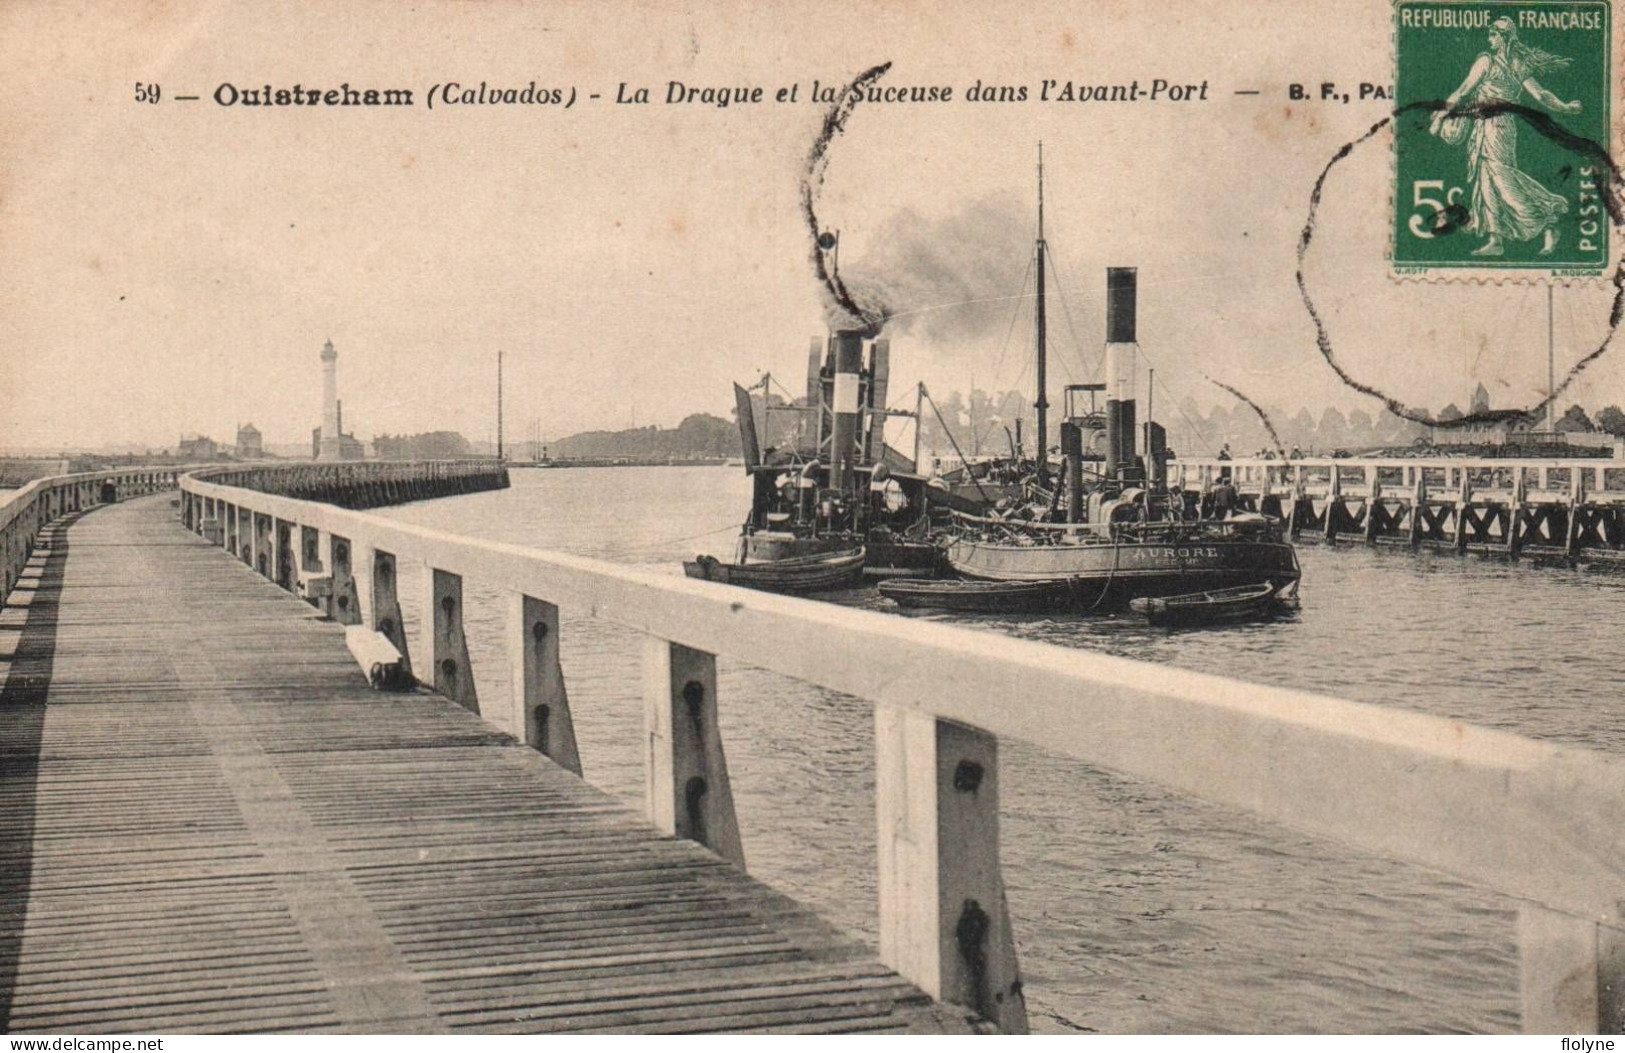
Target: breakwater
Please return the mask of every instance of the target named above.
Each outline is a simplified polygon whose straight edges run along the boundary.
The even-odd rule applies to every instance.
[[[508,471],[501,463],[487,460],[458,461],[366,462],[259,466],[200,472],[198,476],[220,485],[240,487],[274,495],[362,510],[430,499],[508,488],[510,481]]]

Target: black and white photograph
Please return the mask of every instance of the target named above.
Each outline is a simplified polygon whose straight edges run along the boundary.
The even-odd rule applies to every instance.
[[[1625,1020],[1625,412],[1621,32],[1610,0],[1368,0],[1329,7],[1278,0],[689,0],[263,0],[0,0],[0,1019],[9,1050],[187,1051],[190,1036],[435,1036],[435,1049],[493,1034],[1143,1036],[1535,1035],[1549,1053],[1606,1051]]]

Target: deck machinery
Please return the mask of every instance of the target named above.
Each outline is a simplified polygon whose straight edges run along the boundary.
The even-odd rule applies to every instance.
[[[741,537],[742,558],[749,561],[776,560],[864,546],[869,552],[864,571],[871,576],[932,571],[938,551],[924,540],[929,502],[949,500],[918,471],[918,441],[911,456],[885,444],[885,423],[891,416],[917,417],[918,412],[891,411],[885,407],[889,386],[889,340],[871,339],[864,330],[836,330],[825,340],[811,341],[804,402],[785,406],[764,406],[760,422],[749,390],[734,386],[746,469],[753,478],[752,506]],[[771,413],[795,414],[794,427],[776,428],[767,417]],[[776,448],[766,445],[773,435],[786,444]]]

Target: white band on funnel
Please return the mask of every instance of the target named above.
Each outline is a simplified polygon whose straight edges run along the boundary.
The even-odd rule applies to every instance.
[[[833,401],[833,409],[834,413],[854,414],[858,412],[859,376],[854,373],[836,373],[835,378]]]
[[[1106,343],[1106,395],[1108,400],[1131,401],[1136,398],[1138,349],[1136,343]]]

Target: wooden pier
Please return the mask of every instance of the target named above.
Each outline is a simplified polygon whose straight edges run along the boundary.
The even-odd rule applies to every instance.
[[[343,628],[180,526],[168,495],[68,515],[47,526],[0,621],[0,1030],[55,1033],[277,1031],[968,1031],[967,1015],[932,1001],[805,910],[693,842],[659,835],[643,819],[463,708],[433,693],[376,694],[346,650]]]
[[[1524,554],[1625,565],[1625,462],[1597,457],[1544,460],[1431,457],[1421,458],[1295,458],[1290,460],[1181,458],[1170,465],[1170,485],[1195,496],[1207,493],[1223,473],[1236,488],[1240,508],[1285,519],[1294,540],[1389,543],[1459,552],[1491,553],[1514,558]]]
[[[11,1031],[446,1030],[1026,1030],[1027,1018],[999,846],[999,740],[1011,739],[1387,858],[1452,875],[1515,901],[1523,1029],[1536,1033],[1625,1031],[1625,761],[1446,719],[729,586],[439,531],[328,504],[225,484],[215,469],[185,473],[178,494],[97,507],[118,494],[99,476],[40,481],[0,502],[0,551],[22,579],[0,612],[0,1025]],[[879,960],[746,874],[748,838],[736,820],[716,699],[719,655],[830,689],[874,710]],[[560,610],[609,620],[643,635],[645,811],[633,815],[583,782],[559,650]],[[482,698],[462,627],[465,580],[506,592],[510,707]],[[420,652],[408,655],[398,591],[422,589]],[[411,671],[435,691],[379,692]],[[134,478],[141,489],[175,480],[160,472]]]

